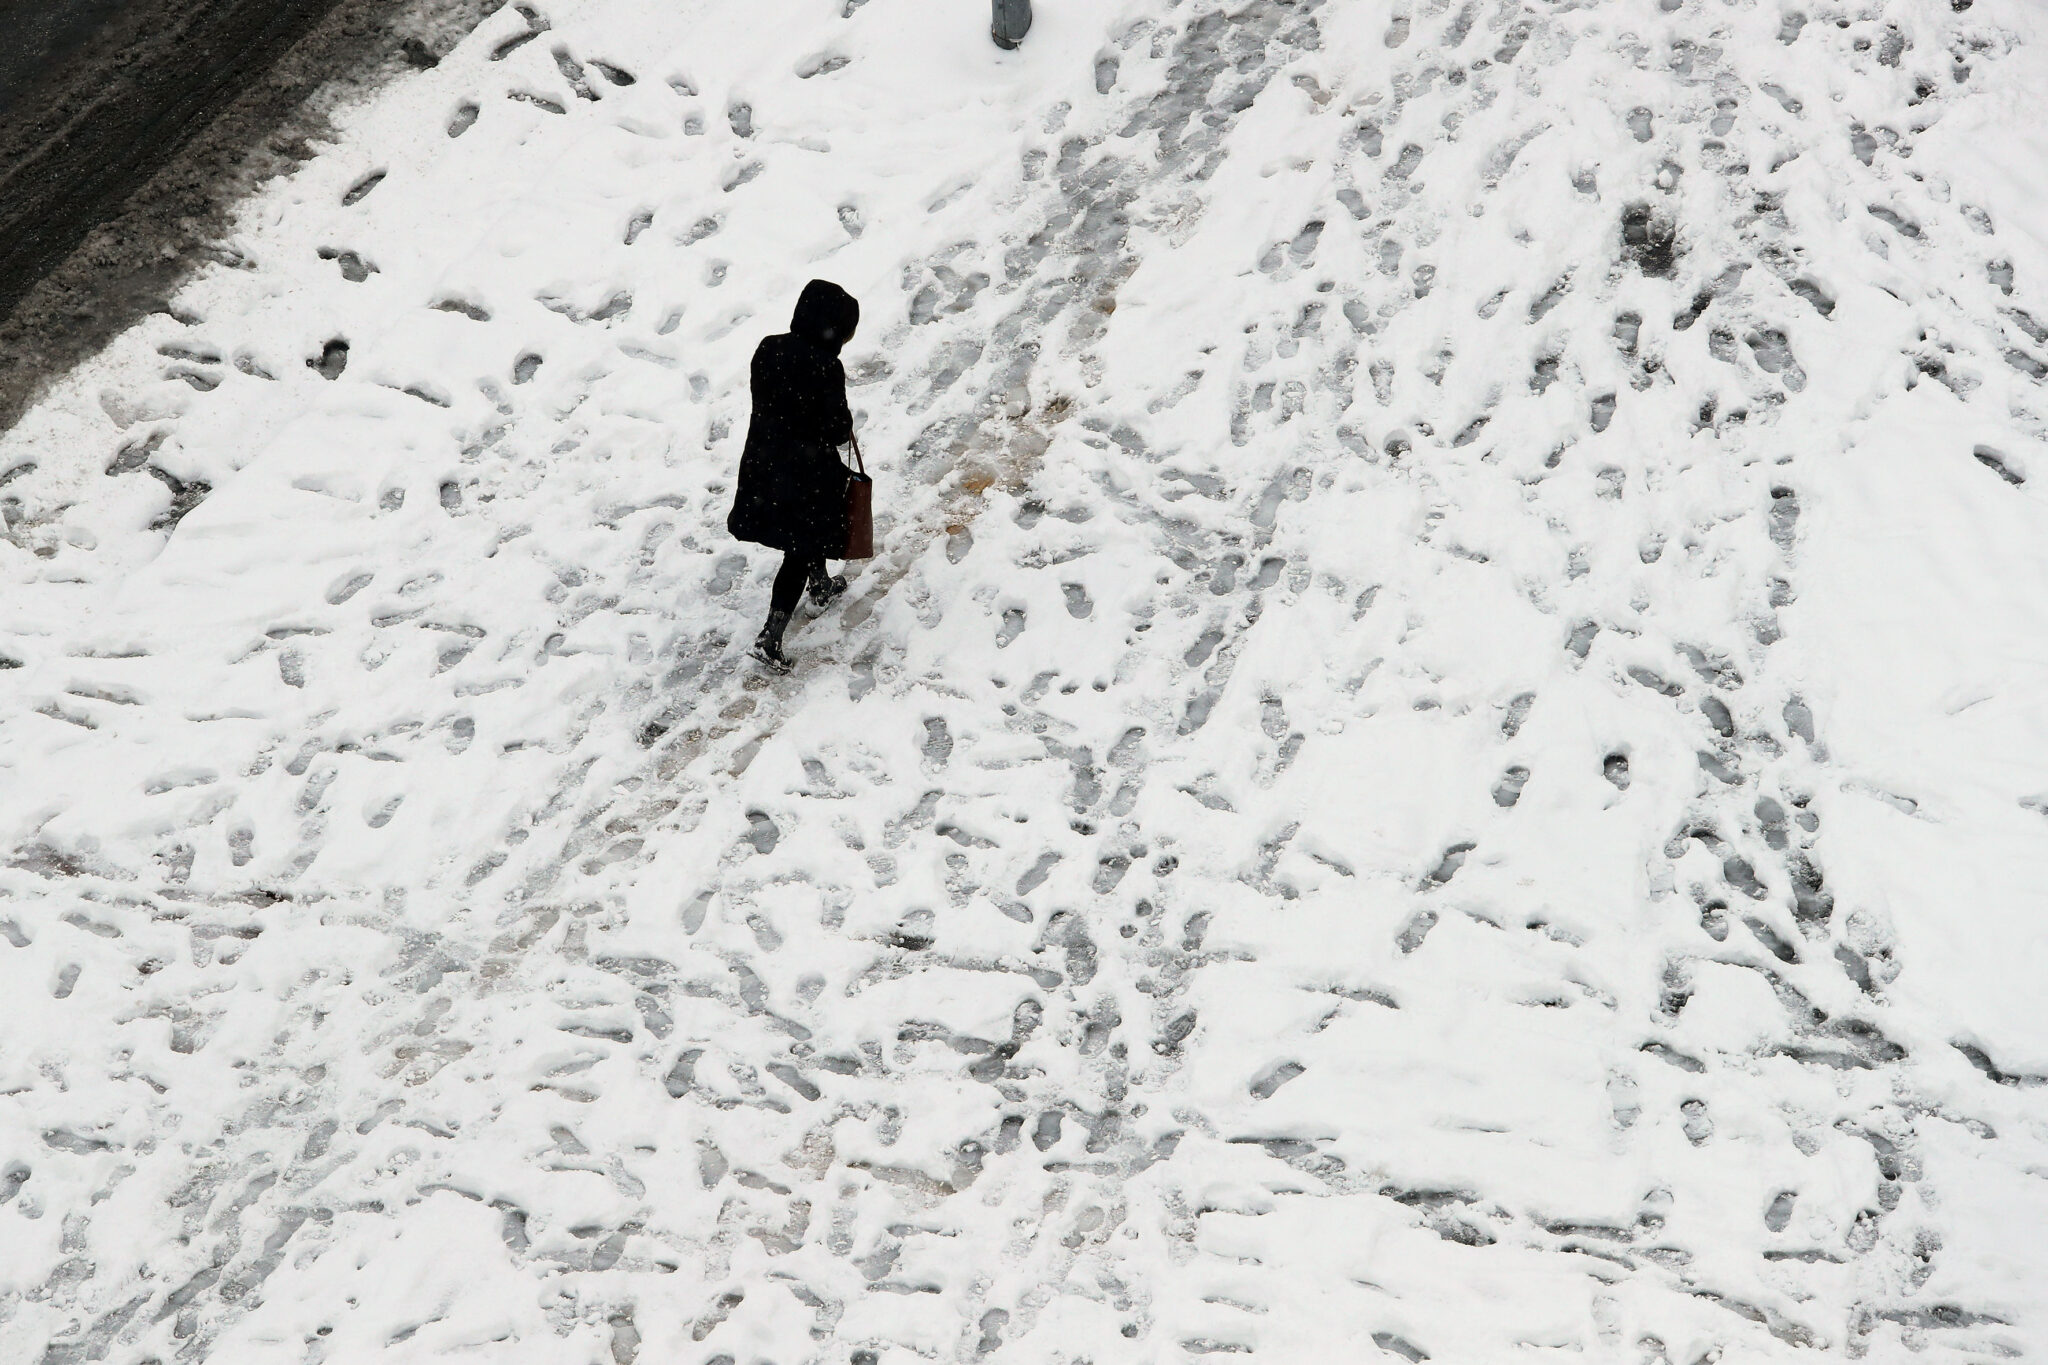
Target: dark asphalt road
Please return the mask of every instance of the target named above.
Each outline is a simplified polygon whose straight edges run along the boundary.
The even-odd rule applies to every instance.
[[[502,0],[0,0],[0,431],[11,425],[42,383],[93,352],[124,327],[162,306],[180,278],[209,260],[233,202],[270,176],[288,171],[308,156],[322,127],[323,100],[431,64]]]
[[[45,74],[60,66],[114,19],[132,0],[0,0],[0,118],[4,118],[16,100]]]
[[[22,26],[44,55],[34,68],[16,71],[0,91],[6,105],[0,136],[0,312],[6,311],[96,224],[160,169],[243,88],[324,16],[337,0],[123,0],[31,0],[39,15]],[[7,19],[33,6],[14,0]]]

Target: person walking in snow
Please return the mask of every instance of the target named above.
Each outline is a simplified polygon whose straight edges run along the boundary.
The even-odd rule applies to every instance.
[[[839,352],[858,326],[858,302],[833,282],[813,279],[802,290],[787,333],[767,337],[756,347],[751,366],[752,411],[727,530],[736,538],[783,551],[784,560],[772,583],[768,619],[756,640],[752,654],[767,667],[786,672],[791,665],[782,648],[783,633],[806,585],[815,604],[826,605],[847,589],[844,575],[828,575],[825,560],[846,550],[848,471],[837,449],[854,438]]]

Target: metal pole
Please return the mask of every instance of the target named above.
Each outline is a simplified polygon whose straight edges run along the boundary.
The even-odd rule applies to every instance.
[[[1005,50],[1013,50],[1018,47],[1031,26],[1033,18],[1031,0],[992,0],[993,19],[992,24],[992,37],[997,46]]]

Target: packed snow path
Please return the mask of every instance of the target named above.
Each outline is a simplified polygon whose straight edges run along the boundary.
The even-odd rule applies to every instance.
[[[924,0],[662,7],[598,0],[502,10],[448,61],[365,106],[334,148],[254,202],[225,268],[76,375],[1,442],[0,671],[0,1360],[585,1362],[1447,1360],[2028,1357],[2048,1348],[2048,1039],[2037,1002],[2048,864],[2047,565],[2048,243],[2038,233],[2042,66],[2023,7],[1247,3],[1045,4],[1023,50],[997,56],[974,7]],[[815,274],[864,299],[848,370],[886,521],[847,601],[792,633],[797,675],[768,681],[742,661],[774,563],[722,535],[750,350]]]

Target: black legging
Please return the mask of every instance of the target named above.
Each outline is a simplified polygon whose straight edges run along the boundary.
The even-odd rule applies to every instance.
[[[774,579],[771,594],[771,612],[792,613],[809,579],[823,576],[825,560],[797,551],[786,552],[783,562]]]

